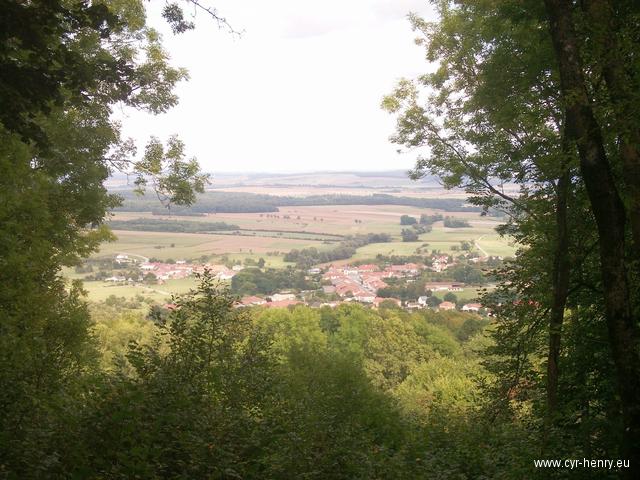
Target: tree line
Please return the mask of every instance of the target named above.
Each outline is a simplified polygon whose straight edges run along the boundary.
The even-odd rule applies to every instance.
[[[220,222],[177,220],[151,219],[139,218],[130,220],[110,220],[107,225],[112,229],[117,230],[149,231],[162,232],[202,233],[214,231],[231,231],[240,229],[238,225]]]
[[[114,191],[122,200],[121,204],[114,210],[131,212],[148,211],[158,214],[170,213],[179,215],[205,213],[266,213],[277,212],[280,207],[303,206],[358,205],[402,205],[420,208],[439,209],[452,212],[480,212],[481,208],[469,205],[464,200],[456,199],[439,199],[406,197],[384,194],[362,195],[329,194],[300,197],[294,196],[281,196],[249,193],[208,191],[198,195],[197,202],[189,206],[171,206],[169,211],[152,198],[139,197],[133,192]]]
[[[339,260],[348,259],[355,255],[358,248],[373,243],[385,243],[391,241],[391,236],[384,233],[371,233],[364,235],[359,235],[341,240],[337,246],[324,250],[320,250],[314,247],[300,249],[293,249],[286,253],[283,261],[296,263],[299,268],[308,268],[314,265]]]

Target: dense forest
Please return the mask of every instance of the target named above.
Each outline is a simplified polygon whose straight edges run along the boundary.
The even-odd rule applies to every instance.
[[[410,20],[428,62],[419,78],[402,80],[381,103],[398,121],[392,141],[411,152],[420,151],[412,177],[435,176],[447,187],[465,189],[471,208],[456,200],[422,200],[388,196],[275,197],[204,193],[209,180],[177,136],[149,139],[140,155],[112,115],[121,106],[160,115],[178,103],[175,87],[188,73],[171,65],[158,33],[146,22],[144,1],[0,0],[0,466],[1,479],[215,479],[526,478],[637,478],[640,465],[640,4],[633,0],[574,0],[434,1],[435,22],[411,15]],[[114,208],[197,213],[248,205],[244,211],[273,211],[283,205],[352,203],[356,200],[462,211],[499,211],[506,216],[500,232],[512,236],[521,247],[516,257],[490,272],[499,286],[482,297],[482,304],[493,312],[490,320],[458,312],[408,313],[390,303],[377,311],[356,305],[317,309],[235,309],[234,297],[205,274],[197,290],[151,311],[118,307],[118,301],[88,304],[80,282],[67,282],[61,267],[77,265],[112,236],[105,222]],[[200,11],[214,25],[229,27],[225,19],[199,1],[166,2],[161,15],[176,35],[196,27],[182,7]],[[152,192],[141,200],[108,191],[104,183],[114,171],[132,175],[137,193]],[[565,460],[614,461],[614,466],[569,467]],[[557,468],[536,467],[535,459],[563,460]],[[503,189],[506,184],[519,186],[517,195]]]

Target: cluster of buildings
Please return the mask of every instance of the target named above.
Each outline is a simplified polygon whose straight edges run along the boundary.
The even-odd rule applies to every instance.
[[[141,263],[125,254],[120,254],[115,257],[115,262],[119,264],[135,264],[140,270],[143,276],[147,274],[153,274],[156,278],[159,284],[168,280],[183,279],[191,276],[197,273],[204,273],[205,269],[209,270],[217,280],[231,280],[243,267],[238,265],[228,269],[225,265],[211,264],[192,264],[188,263],[184,260],[178,260],[172,263],[156,262],[152,262],[146,261]],[[133,283],[134,279],[121,276],[113,276],[105,279],[105,281],[115,283],[128,281]]]
[[[322,276],[323,281],[332,285],[323,287],[325,293],[334,293],[343,298],[350,298],[356,301],[375,304],[385,300],[376,296],[376,291],[389,286],[384,279],[410,277],[418,275],[423,267],[413,263],[408,263],[401,265],[391,265],[382,270],[376,264],[369,264],[357,266],[330,267]]]
[[[152,273],[155,276],[158,282],[163,282],[172,279],[181,279],[189,277],[193,272],[194,266],[181,261],[179,261],[180,263],[171,264],[159,262],[149,262],[140,264],[139,267],[144,274]]]
[[[172,279],[183,279],[197,273],[201,274],[208,269],[217,280],[230,280],[243,268],[239,266],[233,268],[229,268],[224,265],[212,264],[189,264],[184,261],[179,260],[172,264],[157,262],[150,262],[141,264],[140,267],[143,272],[154,274],[159,282],[161,282]]]
[[[385,298],[377,296],[378,291],[389,286],[386,280],[393,278],[409,278],[416,277],[426,268],[439,272],[451,265],[448,255],[435,255],[431,267],[412,263],[393,265],[382,268],[375,264],[334,266],[330,267],[324,272],[318,268],[309,269],[307,273],[311,275],[322,275],[323,289],[324,294],[335,294],[340,300],[321,303],[315,302],[311,306],[317,307],[324,306],[335,307],[346,302],[359,302],[378,308],[382,302],[393,302],[401,307],[402,303],[398,298]],[[239,265],[229,268],[223,265],[213,264],[191,264],[179,259],[176,263],[148,262],[138,263],[124,255],[118,255],[115,261],[119,263],[136,263],[143,275],[151,273],[161,285],[166,280],[182,279],[209,270],[216,279],[223,281],[232,279],[243,267]],[[238,301],[236,307],[260,306],[265,307],[286,307],[299,304],[308,304],[304,299],[304,295],[299,297],[293,293],[284,291],[263,297],[257,296],[245,296]],[[425,295],[418,298],[417,302],[409,302],[404,306],[409,309],[429,308],[429,299],[426,292],[461,292],[465,285],[458,282],[430,282],[425,284]],[[467,303],[460,310],[467,312],[479,312],[483,307],[478,303]],[[434,309],[443,310],[455,310],[457,304],[444,300]],[[134,281],[121,276],[106,278],[106,281],[117,282]]]
[[[394,298],[383,298],[376,295],[377,290],[390,286],[384,280],[391,278],[415,277],[425,268],[440,271],[450,265],[448,256],[444,255],[434,256],[434,261],[432,267],[426,267],[413,263],[398,265],[392,265],[382,269],[373,264],[354,266],[331,267],[321,276],[324,283],[328,282],[332,285],[322,287],[325,293],[335,293],[345,301],[356,301],[377,307],[384,301],[392,301],[401,306],[401,300]],[[456,282],[430,282],[425,285],[425,292],[461,292],[465,287],[464,283]],[[425,295],[418,298],[417,302],[408,302],[405,307],[411,309],[429,308],[429,296]],[[468,312],[479,312],[483,307],[478,303],[467,303],[460,310]],[[438,310],[456,310],[456,304],[447,300],[434,307]]]
[[[284,294],[279,293],[264,298],[257,296],[246,296],[240,299],[236,305],[236,308],[258,306],[269,308],[278,307],[287,307],[293,305],[304,304],[316,308],[328,306],[334,308],[342,304],[354,302],[354,298],[337,301],[319,302],[309,303],[296,299],[295,295],[290,295],[294,298],[282,298]],[[365,302],[377,308],[378,308],[383,301],[391,301],[401,307],[401,301],[397,299],[376,297],[373,302]]]
[[[430,269],[438,273],[443,271],[453,264],[453,262],[450,262],[450,256],[446,255],[437,254],[432,256],[432,264]]]

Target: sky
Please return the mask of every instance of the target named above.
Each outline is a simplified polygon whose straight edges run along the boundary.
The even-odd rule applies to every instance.
[[[164,1],[149,2],[148,23],[160,28],[173,65],[188,68],[191,79],[177,87],[180,103],[167,113],[156,116],[130,110],[118,111],[125,135],[135,138],[141,147],[152,134],[162,139],[176,133],[186,144],[188,155],[196,157],[206,172],[281,172],[409,169],[415,161],[413,154],[397,154],[398,147],[387,140],[394,130],[395,119],[380,108],[380,101],[402,77],[414,77],[428,70],[423,49],[414,44],[415,35],[406,17],[410,11],[431,19],[431,10],[426,0],[211,0],[220,15],[242,34],[239,38],[218,27],[202,12],[195,14],[196,29],[175,37],[158,14]]]

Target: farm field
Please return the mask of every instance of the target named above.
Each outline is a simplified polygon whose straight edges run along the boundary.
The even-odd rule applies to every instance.
[[[371,233],[386,233],[399,236],[404,226],[400,225],[400,216],[409,215],[419,218],[421,214],[433,214],[438,213],[470,221],[474,228],[482,230],[476,237],[484,233],[496,233],[492,230],[499,224],[499,220],[488,217],[482,217],[476,212],[445,212],[440,210],[394,205],[337,205],[333,206],[313,206],[281,207],[278,213],[219,213],[202,216],[186,217],[153,215],[149,212],[118,212],[114,214],[114,220],[129,220],[141,218],[148,218],[195,221],[224,222],[237,225],[244,230],[264,230],[288,232],[312,232],[320,234],[353,235]]]
[[[390,255],[413,255],[419,247],[425,251],[438,250],[444,253],[453,253],[452,247],[459,246],[461,241],[473,242],[480,253],[486,255],[511,256],[517,248],[494,231],[499,221],[490,217],[481,217],[475,212],[449,214],[469,221],[471,228],[445,228],[442,222],[436,222],[431,232],[420,235],[418,242],[401,242],[400,232],[407,226],[400,225],[400,215],[411,215],[417,218],[422,214],[445,213],[431,210],[391,205],[375,206],[353,206],[291,207],[283,208],[276,214],[242,213],[214,214],[198,217],[157,216],[147,212],[116,213],[113,218],[120,220],[148,218],[199,221],[219,221],[236,224],[243,230],[241,236],[227,233],[205,234],[162,232],[116,231],[117,241],[104,244],[96,256],[110,256],[119,253],[126,253],[161,259],[197,259],[204,255],[226,256],[234,260],[239,260],[264,258],[268,266],[283,267],[283,255],[292,249],[314,247],[321,250],[331,248],[336,239],[325,235],[353,235],[371,233],[386,233],[392,236],[393,242],[367,245],[358,249],[355,260],[374,258],[377,254]]]
[[[112,284],[101,281],[85,281],[83,287],[87,294],[88,299],[94,301],[105,301],[109,296],[113,295],[130,299],[140,295],[160,303],[167,302],[173,294],[180,294],[185,293],[196,286],[196,278],[187,278],[178,280],[167,280],[163,285],[126,285]]]
[[[456,253],[451,247],[459,247],[461,241],[476,242],[480,248],[475,247],[482,255],[507,257],[515,254],[516,247],[507,240],[496,234],[494,228],[483,223],[471,221],[472,228],[446,228],[442,226],[442,222],[436,222],[431,232],[420,235],[418,242],[403,242],[398,239],[392,242],[386,243],[369,244],[358,249],[354,259],[359,260],[374,258],[377,254],[390,255],[411,255],[416,254],[418,249],[427,252],[434,250],[449,254]]]
[[[514,255],[517,247],[511,242],[501,237],[495,233],[483,234],[478,238],[475,241],[476,246],[480,249],[484,251],[489,255],[500,256],[505,257]]]
[[[309,247],[326,248],[326,244],[316,240],[305,240],[290,238],[278,238],[254,236],[237,236],[221,234],[199,234],[163,232],[113,231],[117,237],[116,242],[104,243],[94,257],[114,256],[119,253],[133,254],[149,258],[154,257],[162,260],[175,259],[197,259],[204,255],[208,256],[212,255],[261,254],[268,261],[267,252],[279,252],[283,254],[294,248],[305,248]]]

